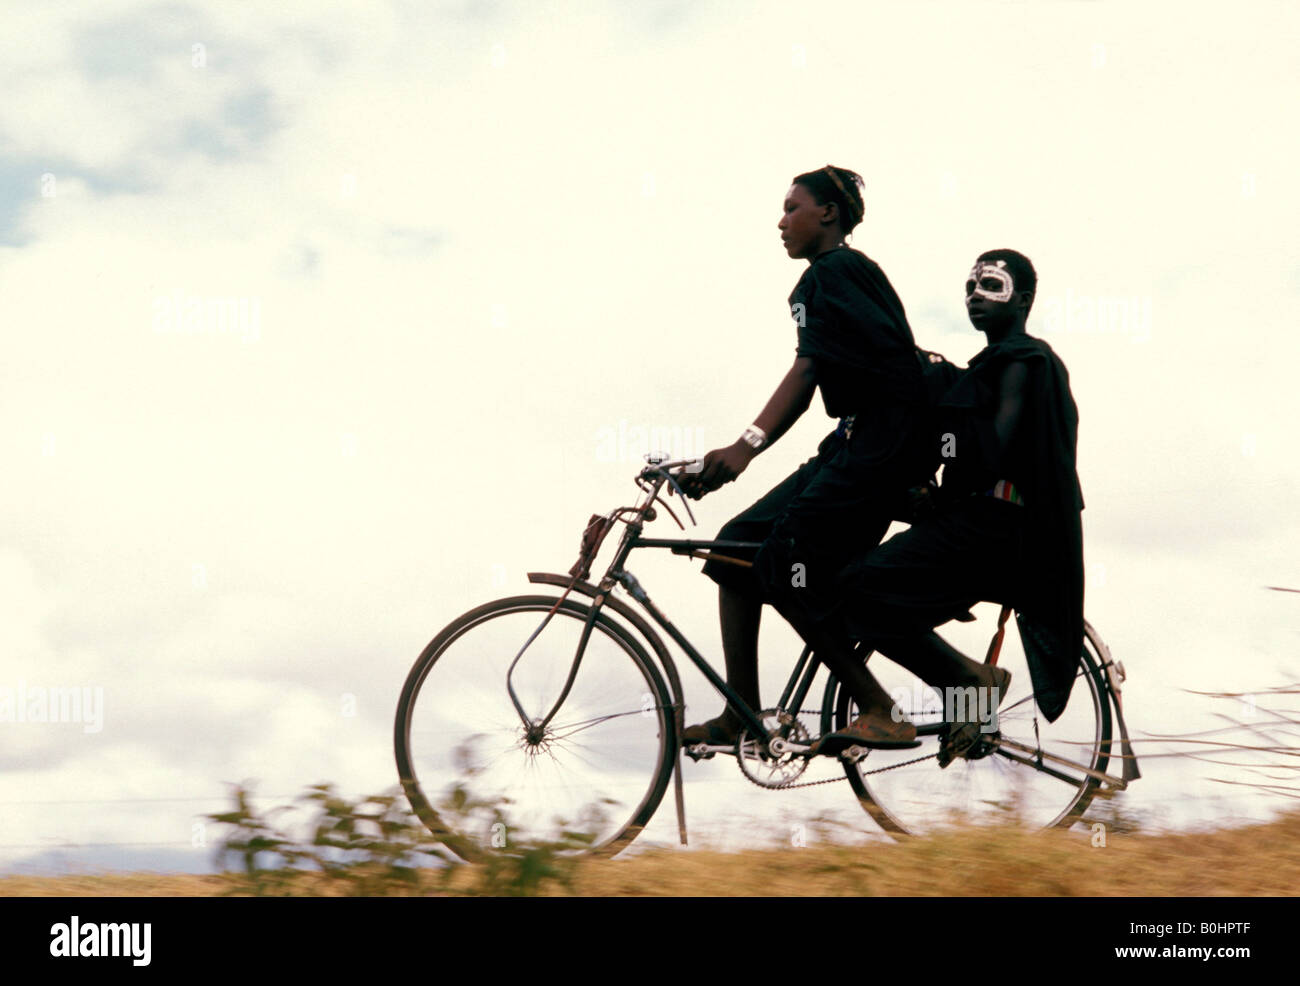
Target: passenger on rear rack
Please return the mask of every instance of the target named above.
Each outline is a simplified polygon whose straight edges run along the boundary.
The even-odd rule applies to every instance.
[[[966,305],[972,325],[989,339],[940,404],[948,427],[945,469],[935,511],[847,566],[843,572],[843,616],[850,633],[935,687],[996,687],[987,708],[995,708],[1006,692],[1009,673],[961,654],[933,632],[935,627],[967,612],[978,601],[999,602],[1015,608],[1038,706],[1049,723],[1064,711],[1077,671],[1083,640],[1082,496],[1076,470],[1077,414],[1066,369],[1047,343],[1026,334],[1026,322],[1036,291],[1036,272],[1027,257],[1011,249],[982,253],[966,281]],[[853,744],[869,745],[872,720],[889,714],[890,706],[877,704],[846,729],[823,738],[814,751],[829,754]],[[939,758],[944,763],[976,737],[973,722],[955,728]]]

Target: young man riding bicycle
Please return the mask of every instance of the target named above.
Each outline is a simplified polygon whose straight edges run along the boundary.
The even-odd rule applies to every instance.
[[[844,242],[863,217],[861,179],[853,172],[829,166],[794,178],[778,226],[788,256],[810,262],[789,300],[798,331],[797,359],[756,420],[734,445],[707,453],[699,473],[683,477],[684,492],[697,498],[735,479],[758,453],[778,440],[808,408],[815,390],[820,390],[828,416],[841,419],[838,427],[820,443],[817,455],[722,529],[718,539],[762,543],[757,553],[725,552],[752,562],[752,568],[728,564],[714,556],[703,571],[719,585],[719,607],[728,682],[752,708],[759,709],[757,642],[762,604],[771,602],[806,640],[836,607],[837,573],[856,556],[878,544],[901,509],[908,489],[924,483],[934,468],[926,438],[924,385],[915,343],[901,303],[879,266]],[[733,743],[741,721],[729,707],[721,716],[685,730],[686,743]],[[868,682],[840,657],[837,653],[819,653],[855,694]],[[887,718],[880,725],[885,733],[898,730]]]

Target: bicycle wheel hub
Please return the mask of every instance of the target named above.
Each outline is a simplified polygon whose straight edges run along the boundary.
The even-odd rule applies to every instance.
[[[518,847],[551,844],[608,856],[619,851],[648,824],[671,782],[675,758],[673,700],[653,660],[621,625],[579,603],[550,596],[519,596],[484,604],[449,625],[432,640],[407,676],[395,725],[395,751],[399,775],[416,814],[448,851],[469,862]],[[581,645],[582,663],[576,675],[572,670]]]

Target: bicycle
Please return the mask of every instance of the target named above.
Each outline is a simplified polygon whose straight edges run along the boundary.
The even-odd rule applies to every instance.
[[[805,646],[774,708],[752,710],[654,603],[624,563],[635,548],[666,549],[679,556],[724,558],[717,552],[758,546],[747,542],[643,538],[660,505],[684,531],[685,527],[661,495],[667,484],[681,492],[672,471],[698,467],[698,461],[651,455],[635,480],[642,495],[634,505],[591,517],[570,575],[529,572],[529,582],[564,589],[562,595],[521,595],[488,602],[460,616],[435,636],[411,668],[398,702],[394,739],[399,778],[414,812],[442,844],[468,862],[511,846],[560,841],[608,857],[624,849],[647,825],[673,782],[681,843],[687,843],[681,753],[698,760],[730,754],[751,782],[771,790],[831,782],[801,780],[813,760],[808,751],[817,736],[844,727],[857,712],[849,695],[829,673],[812,708],[804,708],[822,666]],[[916,726],[923,748],[891,751],[850,747],[837,757],[850,786],[867,813],[885,830],[899,837],[931,831],[955,816],[978,822],[1012,809],[1038,827],[1067,826],[1078,820],[1096,795],[1123,789],[1140,775],[1124,723],[1120,686],[1125,674],[1089,623],[1071,705],[1054,724],[1039,720],[1026,666],[1013,667],[1012,689],[969,747],[953,749],[950,713],[928,688],[886,659],[870,666]],[[740,714],[745,726],[735,745],[680,747],[686,703],[676,665],[662,638],[642,615],[613,593],[624,589]],[[612,560],[597,585],[587,581],[592,563],[617,522],[626,525]],[[998,661],[1008,609],[1004,609],[987,660]],[[1119,777],[1107,772],[1117,741],[1123,766]]]

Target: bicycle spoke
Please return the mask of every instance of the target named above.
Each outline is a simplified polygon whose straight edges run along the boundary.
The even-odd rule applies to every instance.
[[[640,831],[662,797],[671,771],[671,704],[648,658],[617,635],[603,618],[596,621],[571,688],[559,708],[555,708],[569,674],[585,620],[585,607],[566,603],[531,644],[514,669],[511,681],[531,721],[521,721],[505,688],[505,669],[554,600],[523,597],[485,606],[463,617],[432,644],[408,680],[399,714],[398,765],[412,774],[426,803],[421,816],[440,836],[449,825],[457,833],[452,849],[465,855],[501,845],[486,845],[488,823],[498,811],[506,817],[509,845],[517,846],[563,838],[577,825],[591,826],[595,846],[619,845]],[[438,805],[457,786],[467,795],[466,808],[458,817],[439,817]],[[463,775],[456,766],[462,759],[470,771]],[[625,807],[609,811],[609,800]],[[544,727],[541,717],[554,714]]]
[[[914,722],[931,728],[919,737],[924,746],[912,751],[872,751],[858,766],[844,768],[863,806],[885,829],[896,832],[925,832],[945,826],[951,821],[999,823],[1013,818],[1038,827],[1067,822],[1086,806],[1098,782],[1081,768],[1103,769],[1109,753],[1109,708],[1099,660],[1089,652],[1088,664],[1081,663],[1070,704],[1056,722],[1048,723],[1038,712],[1023,650],[1009,632],[1003,647],[1003,666],[1012,671],[1012,689],[970,749],[957,752],[946,768],[938,766],[948,730],[932,728],[944,717],[930,689],[892,662],[873,662],[873,669],[888,692],[917,696],[920,706],[901,710]],[[857,712],[849,703],[836,710],[836,724],[846,723]],[[1009,748],[1013,742],[1044,754],[1041,766],[1037,756]],[[1052,762],[1052,755],[1068,762],[1071,767]]]
[[[645,715],[644,710],[638,708],[632,711],[610,714],[572,724],[576,728],[572,728],[567,732],[557,732],[554,738],[558,740],[613,719],[634,715]],[[563,728],[569,728],[567,723]]]

